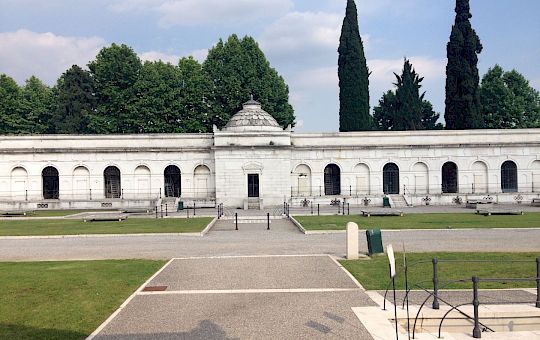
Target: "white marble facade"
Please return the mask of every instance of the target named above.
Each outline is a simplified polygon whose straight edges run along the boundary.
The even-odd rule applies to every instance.
[[[501,202],[527,201],[540,196],[540,129],[500,130],[315,133],[301,134],[279,127],[273,118],[262,110],[257,102],[251,101],[222,129],[209,134],[85,135],[0,136],[0,209],[115,207],[153,205],[164,199],[174,199],[208,205],[220,203],[230,207],[248,207],[248,202],[256,202],[262,206],[282,205],[285,200],[297,205],[305,199],[315,202],[328,203],[337,197],[360,205],[366,197],[379,206],[385,193],[405,196],[409,203],[424,205],[428,196],[430,204],[453,204],[456,198],[482,198],[488,195]],[[172,169],[173,176],[164,174]]]

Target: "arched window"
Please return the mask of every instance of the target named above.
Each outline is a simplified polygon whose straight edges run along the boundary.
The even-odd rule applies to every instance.
[[[47,166],[49,167],[44,168],[42,172],[42,193],[44,199],[59,199],[59,177],[58,170],[51,166]]]
[[[325,195],[340,195],[341,191],[340,170],[338,166],[334,164],[328,164],[324,170]]]
[[[164,173],[165,193],[165,197],[180,197],[181,193],[181,172],[179,168],[174,165],[170,165],[165,168]]]
[[[88,169],[84,166],[77,166],[73,171],[73,180],[72,178],[73,192],[72,197],[75,199],[86,199],[90,198],[90,173]]]
[[[136,187],[137,197],[152,197],[151,188],[151,171],[146,165],[140,165],[135,168],[134,175],[135,183]]]
[[[452,162],[446,162],[442,168],[442,193],[458,193],[458,169],[456,164]]]
[[[117,167],[113,166],[108,166],[104,171],[104,184],[105,198],[121,198],[121,176],[120,171]]]
[[[23,200],[28,199],[28,193],[27,195],[28,185],[28,175],[27,170],[22,167],[15,167],[11,172],[11,195],[14,200]]]
[[[414,177],[414,194],[424,194],[429,193],[429,171],[428,167],[425,163],[421,162],[417,162],[412,169]]]
[[[488,193],[488,168],[485,162],[479,161],[475,161],[472,166],[473,174],[473,178],[472,193]]]
[[[294,170],[291,177],[292,191],[293,195],[300,196],[300,197],[312,195],[311,188],[311,170],[308,166],[304,164],[299,164]]]
[[[518,192],[518,185],[517,168],[516,164],[512,161],[505,161],[501,167],[501,186],[502,192]]]
[[[383,190],[384,194],[399,194],[399,169],[397,165],[393,163],[389,163],[384,166],[383,171]]]
[[[195,197],[200,198],[205,198],[211,196],[209,191],[211,171],[206,165],[198,165],[194,170],[194,181]]]
[[[359,194],[370,194],[370,170],[368,166],[365,164],[361,163],[357,165],[356,165],[353,171],[356,177],[356,193]]]

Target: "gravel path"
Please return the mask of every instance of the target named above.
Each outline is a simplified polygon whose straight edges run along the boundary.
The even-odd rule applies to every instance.
[[[133,258],[168,259],[173,257],[229,255],[300,254],[330,254],[343,257],[345,253],[345,234],[305,235],[301,233],[287,220],[272,220],[270,231],[266,230],[266,224],[240,224],[239,231],[235,231],[231,221],[218,222],[215,229],[204,237],[172,236],[166,235],[64,238],[48,239],[0,239],[0,260],[8,261],[57,260],[80,259],[118,259]],[[400,249],[403,242],[408,252],[453,251],[496,251],[501,252],[540,251],[540,229],[483,229],[479,230],[435,230],[389,231],[383,232],[383,244],[394,243]],[[367,246],[364,233],[360,233],[360,251],[367,252]]]

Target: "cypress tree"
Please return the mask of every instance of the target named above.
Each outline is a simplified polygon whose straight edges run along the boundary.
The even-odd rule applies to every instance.
[[[55,107],[53,111],[53,119],[54,125],[49,126],[49,129],[57,133],[68,134],[82,134],[95,132],[88,127],[91,117],[95,116],[96,100],[94,93],[94,82],[89,72],[84,70],[77,65],[74,65],[64,73],[58,80],[55,89],[55,96],[56,100]]]
[[[469,20],[472,16],[470,12],[469,0],[457,0],[455,9],[456,15],[449,42],[447,45],[447,54],[448,62],[446,70],[446,100],[445,117],[447,129],[466,129],[483,128],[483,123],[479,93],[479,72],[477,67],[478,59],[478,55],[482,50],[482,46],[479,38],[472,26]]]
[[[394,123],[394,130],[415,130],[422,129],[422,107],[425,93],[420,94],[419,92],[423,78],[420,78],[413,68],[409,60],[405,59],[402,75],[400,76],[395,74],[397,82],[395,85],[397,86],[396,94],[397,106],[397,112]]]
[[[372,130],[372,118],[369,113],[369,73],[364,52],[363,45],[360,35],[359,30],[356,6],[354,0],[348,0],[347,4],[346,13],[343,23],[338,51],[339,56],[338,61],[338,72],[340,92],[339,96],[340,100],[340,131],[344,132],[349,131]]]

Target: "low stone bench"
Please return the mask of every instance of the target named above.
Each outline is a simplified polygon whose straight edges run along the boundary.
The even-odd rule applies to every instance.
[[[384,209],[380,210],[370,210],[362,211],[362,215],[365,217],[378,216],[403,216],[403,212],[399,210],[389,209]]]
[[[154,208],[133,208],[129,209],[125,209],[121,211],[122,213],[127,214],[147,214],[154,211]]]
[[[522,215],[525,213],[521,210],[515,209],[479,209],[475,212],[478,214],[486,216],[497,215]]]
[[[23,211],[17,211],[13,210],[15,211],[0,211],[0,216],[7,217],[11,217],[11,216],[15,217],[20,216],[27,216],[27,215],[32,213],[33,212]]]
[[[93,215],[89,215],[84,217],[83,220],[85,222],[116,221],[122,221],[127,219],[129,217],[125,214],[97,214]]]
[[[478,209],[480,205],[481,206],[484,205],[489,205],[494,204],[493,200],[483,199],[472,199],[466,201],[466,207],[469,208],[474,209]]]
[[[534,206],[540,206],[540,198],[533,198],[531,202],[531,205]]]

